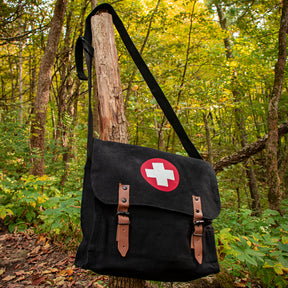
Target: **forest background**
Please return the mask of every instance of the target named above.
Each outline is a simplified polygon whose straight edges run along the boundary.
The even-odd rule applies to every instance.
[[[238,287],[249,287],[254,283],[259,283],[264,287],[288,287],[288,224],[287,220],[288,152],[287,123],[288,99],[287,75],[285,65],[287,52],[288,0],[262,0],[189,0],[185,1],[171,0],[120,0],[110,2],[119,14],[140,52],[171,103],[191,139],[204,158],[213,165],[217,173],[222,204],[221,214],[214,223],[216,234],[217,250],[221,267],[233,276]],[[74,0],[40,1],[36,0],[12,1],[1,1],[0,46],[1,71],[0,112],[0,217],[11,232],[32,228],[37,232],[46,232],[71,247],[76,247],[81,239],[80,216],[81,191],[86,153],[87,117],[88,113],[87,84],[77,78],[74,60],[74,50],[77,37],[83,34],[85,18],[95,4],[87,0]],[[129,140],[131,144],[146,146],[182,155],[186,154],[170,126],[116,33],[116,38],[126,114],[129,125]],[[97,135],[97,121],[95,121],[95,135]]]

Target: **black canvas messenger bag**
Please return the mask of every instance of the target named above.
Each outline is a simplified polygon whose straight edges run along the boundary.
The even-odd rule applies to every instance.
[[[220,214],[220,201],[216,178],[213,167],[203,159],[189,139],[168,101],[134,45],[121,21],[112,7],[107,4],[101,4],[93,10],[86,20],[85,33],[84,37],[79,37],[76,44],[76,64],[79,78],[88,80],[89,93],[88,140],[81,209],[81,224],[83,238],[76,255],[75,265],[101,274],[164,281],[186,281],[196,279],[219,271],[212,220]],[[154,96],[177,134],[190,158],[139,146],[99,140],[93,137],[93,125],[91,103],[91,71],[93,54],[90,18],[103,9],[112,15],[114,24],[129,52]],[[83,50],[85,55],[88,72],[88,79],[83,70]]]

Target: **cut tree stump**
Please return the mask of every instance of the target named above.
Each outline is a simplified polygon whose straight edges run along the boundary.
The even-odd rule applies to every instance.
[[[124,112],[124,104],[118,61],[117,49],[116,48],[112,16],[104,11],[102,11],[91,18],[92,35],[92,39],[94,50],[94,57],[97,82],[99,122],[99,129],[100,139],[105,140],[123,143],[128,143],[127,121]],[[145,280],[120,277],[109,277],[109,288],[145,288]]]

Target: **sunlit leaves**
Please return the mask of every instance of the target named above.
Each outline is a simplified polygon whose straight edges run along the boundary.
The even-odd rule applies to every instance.
[[[277,283],[277,285],[286,285],[287,281],[286,277],[278,277],[284,275],[288,268],[288,244],[286,244],[288,232],[286,223],[287,217],[281,217],[277,212],[267,209],[261,217],[254,217],[250,215],[251,210],[242,210],[237,221],[233,221],[234,217],[238,215],[230,212],[229,228],[223,228],[215,235],[218,243],[218,254],[223,265],[230,271],[230,266],[234,261],[233,272],[239,277],[244,271],[246,266],[249,272],[253,272],[268,286],[272,283]],[[250,217],[244,222],[243,217]],[[275,226],[276,220],[279,226]],[[220,215],[220,220],[224,217]],[[243,227],[243,230],[238,228]]]

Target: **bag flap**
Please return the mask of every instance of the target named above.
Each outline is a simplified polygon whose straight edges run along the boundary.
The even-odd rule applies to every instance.
[[[91,167],[91,177],[93,193],[99,200],[106,204],[118,205],[118,195],[119,183],[130,185],[130,206],[138,205],[147,206],[193,215],[192,195],[201,197],[203,216],[207,219],[214,219],[220,214],[220,200],[216,177],[212,166],[207,162],[203,160],[168,153],[149,148],[132,145],[93,139],[93,153]]]

